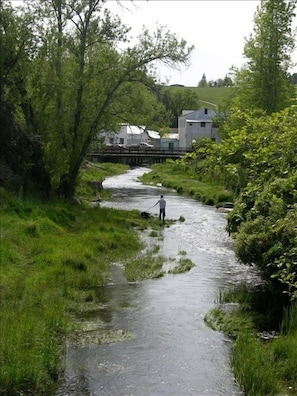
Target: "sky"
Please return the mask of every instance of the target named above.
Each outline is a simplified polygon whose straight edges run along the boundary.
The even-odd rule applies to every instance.
[[[185,39],[189,45],[195,45],[191,56],[189,68],[183,66],[179,71],[159,66],[157,76],[161,82],[169,84],[181,84],[187,86],[197,86],[204,73],[208,81],[222,79],[229,73],[232,66],[240,68],[246,61],[243,55],[245,40],[253,32],[255,11],[260,4],[261,0],[132,0],[105,0],[105,6],[114,14],[118,15],[123,23],[132,27],[130,35],[136,37],[140,34],[144,25],[152,34],[156,29],[157,25],[165,26],[173,33],[177,34],[180,39]],[[297,63],[297,49],[292,56],[292,60]],[[297,16],[293,23],[292,28],[297,27]],[[297,71],[297,67],[290,70],[291,73]],[[12,3],[20,3],[21,1],[11,0]]]
[[[243,55],[245,40],[253,32],[254,22],[254,15],[261,0],[140,0],[136,0],[132,3],[128,0],[120,1],[121,5],[114,0],[106,0],[106,7],[119,16],[123,23],[132,27],[132,34],[136,37],[142,30],[143,25],[148,28],[151,33],[156,29],[157,23],[168,27],[171,32],[186,40],[188,44],[196,46],[191,55],[190,65],[187,69],[183,67],[178,71],[163,67],[159,68],[158,76],[161,81],[170,84],[181,84],[187,86],[197,86],[204,73],[208,81],[223,78],[229,73],[231,66],[241,67],[246,61]],[[297,60],[297,54],[294,55]]]

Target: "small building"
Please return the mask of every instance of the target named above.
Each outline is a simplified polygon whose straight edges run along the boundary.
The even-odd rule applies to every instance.
[[[179,134],[177,133],[167,133],[163,135],[162,136],[160,140],[160,148],[166,150],[174,150],[179,148]]]
[[[179,147],[182,149],[188,149],[192,147],[192,142],[204,138],[209,138],[215,141],[219,141],[218,130],[217,126],[213,122],[212,120],[217,113],[212,109],[203,108],[195,111],[189,110],[184,110],[178,121]]]

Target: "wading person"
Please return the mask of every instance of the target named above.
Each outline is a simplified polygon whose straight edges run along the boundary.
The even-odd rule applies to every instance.
[[[159,219],[165,221],[165,214],[166,202],[162,194],[159,200],[158,200],[154,206],[158,205],[159,203]]]

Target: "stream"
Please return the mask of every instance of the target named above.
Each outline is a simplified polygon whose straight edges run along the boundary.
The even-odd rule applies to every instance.
[[[212,207],[204,205],[190,198],[179,195],[174,191],[162,187],[144,186],[137,179],[149,168],[136,168],[130,170],[125,174],[106,179],[103,183],[103,187],[111,192],[112,198],[99,205],[130,210],[148,211],[152,215],[158,215],[158,205],[152,208],[162,193],[167,202],[166,219],[178,220],[168,227],[163,227],[162,238],[152,241],[160,246],[159,254],[174,260],[180,258],[182,253],[196,265],[188,273],[173,275],[168,273],[162,278],[135,283],[129,283],[123,278],[121,267],[113,265],[113,283],[99,289],[95,292],[106,302],[106,308],[91,319],[105,322],[105,328],[123,335],[122,340],[115,342],[74,346],[69,345],[66,349],[65,378],[55,396],[181,396],[196,395],[226,396],[243,394],[235,382],[230,365],[230,354],[232,342],[228,337],[207,327],[203,319],[207,312],[216,306],[220,290],[244,282],[254,282],[257,276],[253,268],[239,264],[235,259],[232,240],[225,231],[226,215]],[[149,236],[144,234],[143,238],[149,243]],[[183,222],[179,221],[180,217],[185,218]],[[132,335],[124,338],[125,334]]]

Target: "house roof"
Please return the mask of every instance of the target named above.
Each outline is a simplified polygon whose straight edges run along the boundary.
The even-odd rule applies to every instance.
[[[127,134],[134,135],[139,135],[143,134],[144,130],[145,132],[146,127],[144,126],[135,126],[127,124],[126,127],[127,125]]]
[[[187,113],[188,114],[183,114],[183,116],[186,120],[188,122],[193,122],[210,121],[216,114],[216,112],[212,109],[207,109],[203,108],[198,110]]]
[[[177,133],[167,133],[169,134],[164,134],[162,137],[162,139],[175,140],[179,140],[179,134]]]
[[[153,139],[160,139],[160,134],[158,132],[151,130],[147,130],[148,136]]]

